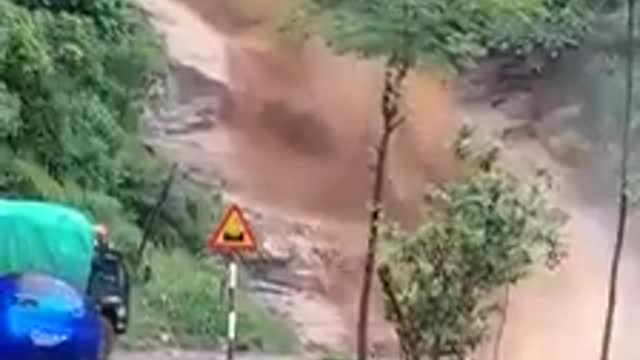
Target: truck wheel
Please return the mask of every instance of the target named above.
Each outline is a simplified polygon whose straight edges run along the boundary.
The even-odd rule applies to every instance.
[[[102,329],[102,335],[100,341],[98,360],[108,360],[112,353],[114,348],[116,336],[114,329],[110,321],[104,316],[100,316],[100,321]]]

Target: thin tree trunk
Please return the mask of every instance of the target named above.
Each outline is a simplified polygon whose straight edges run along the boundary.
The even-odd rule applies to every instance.
[[[369,216],[369,221],[368,240],[364,271],[364,276],[361,293],[359,307],[358,337],[357,352],[357,360],[366,360],[368,353],[368,327],[370,296],[376,259],[376,251],[379,234],[379,223],[382,213],[382,202],[385,165],[390,134],[385,131],[379,143],[376,156],[377,160],[373,191],[371,208]]]
[[[500,355],[501,347],[504,335],[504,332],[507,322],[508,309],[510,300],[510,287],[508,283],[505,287],[504,299],[501,311],[500,323],[499,324],[493,351],[493,360],[500,360]]]
[[[162,190],[157,202],[154,206],[144,222],[142,239],[136,252],[136,260],[139,266],[142,261],[142,257],[146,248],[152,232],[153,224],[164,203],[168,197],[171,187],[173,184],[177,170],[177,165],[175,162],[171,167],[169,175],[163,186]]]
[[[400,115],[401,87],[407,75],[409,65],[407,59],[401,59],[396,56],[391,56],[386,66],[385,73],[385,83],[381,103],[383,119],[382,133],[375,148],[374,173],[374,182],[371,197],[371,207],[369,213],[369,229],[363,279],[359,305],[359,319],[357,327],[357,360],[366,360],[368,355],[368,333],[369,309],[373,276],[376,264],[376,252],[379,235],[379,225],[382,215],[382,207],[384,188],[384,182],[386,174],[386,162],[391,136],[396,128],[404,122],[404,116]]]
[[[378,268],[378,277],[381,283],[383,291],[389,302],[389,310],[391,313],[393,321],[396,323],[396,331],[400,342],[402,354],[404,360],[419,360],[419,356],[417,347],[418,343],[417,338],[418,334],[414,332],[410,323],[402,309],[400,303],[393,290],[393,281],[391,272],[388,266]]]
[[[621,257],[624,246],[627,217],[628,197],[628,180],[627,171],[629,158],[630,130],[633,103],[634,73],[634,51],[633,42],[635,26],[635,0],[628,0],[628,40],[627,79],[625,112],[625,116],[622,128],[622,144],[621,169],[619,189],[619,215],[617,227],[616,240],[610,269],[609,288],[607,302],[606,317],[602,340],[600,360],[608,360],[610,355],[610,347],[614,324],[617,301],[617,284]]]

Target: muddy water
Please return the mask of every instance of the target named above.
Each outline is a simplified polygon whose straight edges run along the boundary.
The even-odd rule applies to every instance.
[[[367,63],[360,63],[352,59],[335,57],[320,43],[312,42],[299,49],[286,51],[277,48],[247,43],[231,52],[231,64],[236,112],[230,121],[238,130],[236,139],[244,173],[235,183],[254,199],[294,210],[351,221],[361,220],[365,213],[365,204],[370,192],[370,147],[374,142],[376,131],[373,125],[379,123],[378,100],[381,80],[378,67]],[[417,99],[409,125],[396,134],[391,159],[391,182],[388,187],[388,205],[396,213],[406,210],[425,180],[445,177],[453,165],[446,149],[446,142],[452,132],[454,123],[448,111],[445,92],[440,92],[439,85],[413,77],[413,96]]]
[[[381,83],[381,67],[376,64],[336,57],[317,40],[298,46],[285,46],[267,35],[275,22],[275,15],[285,2],[281,0],[261,1],[258,5],[249,1],[221,1],[187,0],[186,4],[230,37],[228,57],[235,112],[228,122],[237,130],[234,134],[240,172],[231,182],[247,196],[255,200],[294,210],[351,221],[361,221],[365,213],[365,204],[370,192],[370,148],[377,133],[373,126],[379,123],[379,98]],[[453,161],[446,147],[455,127],[448,90],[438,79],[413,74],[410,81],[411,113],[409,124],[396,134],[390,161],[392,180],[389,185],[388,202],[391,209],[406,219],[426,179],[444,179],[451,173]]]
[[[539,273],[521,284],[511,301],[502,349],[502,358],[522,360],[549,359],[567,359],[594,360],[598,358],[600,349],[609,270],[609,261],[612,249],[611,242],[615,235],[614,220],[609,209],[601,208],[583,208],[584,204],[563,202],[565,209],[573,210],[574,216],[566,228],[571,246],[571,255],[560,270],[553,273]],[[612,345],[611,359],[622,360],[633,360],[638,358],[636,335],[640,329],[640,315],[637,310],[640,297],[638,257],[635,248],[629,246],[621,268],[616,323]],[[629,238],[630,244],[636,240],[632,229]]]

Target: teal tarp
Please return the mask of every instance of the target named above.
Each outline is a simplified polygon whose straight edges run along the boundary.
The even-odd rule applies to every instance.
[[[10,273],[20,273],[28,271],[36,271],[49,274],[67,282],[82,292],[86,290],[92,260],[94,239],[95,235],[93,225],[83,214],[71,208],[52,203],[8,200],[0,200],[0,275]]]

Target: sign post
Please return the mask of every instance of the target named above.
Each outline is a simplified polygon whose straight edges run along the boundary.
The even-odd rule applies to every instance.
[[[238,274],[237,255],[244,253],[251,253],[257,250],[255,239],[241,210],[237,205],[232,205],[228,210],[216,230],[208,240],[207,245],[210,251],[226,254],[228,258],[228,267],[227,271],[228,281],[227,297],[228,305],[227,330],[227,360],[233,360],[237,333],[237,318],[235,306],[236,291],[238,280]]]
[[[237,265],[235,257],[231,256],[229,260],[228,270],[229,274],[228,299],[227,341],[227,360],[234,360],[234,353],[236,337],[236,324],[237,318],[235,308],[235,297],[237,282]]]

